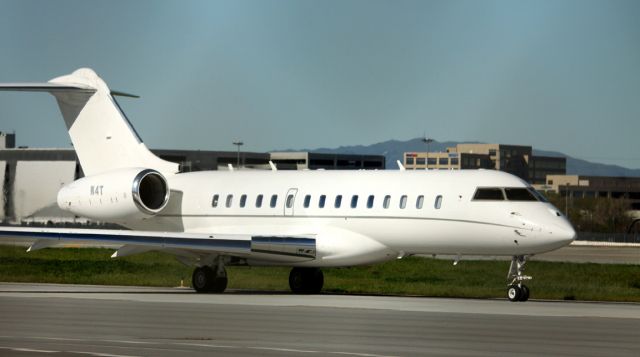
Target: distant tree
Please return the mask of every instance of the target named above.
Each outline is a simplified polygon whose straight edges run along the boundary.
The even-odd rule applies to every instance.
[[[597,198],[569,198],[552,192],[544,193],[551,203],[564,213],[568,211],[568,218],[577,231],[587,232],[620,233],[625,233],[633,220],[628,213],[631,207],[629,200],[625,198],[620,198],[616,199],[599,197]]]

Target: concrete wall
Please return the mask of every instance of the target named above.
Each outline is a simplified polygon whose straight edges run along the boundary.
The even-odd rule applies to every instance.
[[[39,221],[46,221],[50,219],[56,220],[64,217],[68,220],[74,216],[61,210],[57,206],[57,192],[64,185],[73,181],[74,177],[76,164],[75,161],[19,161],[17,164],[15,181],[12,200],[14,204],[16,221],[30,220],[31,217],[35,216],[34,220]]]

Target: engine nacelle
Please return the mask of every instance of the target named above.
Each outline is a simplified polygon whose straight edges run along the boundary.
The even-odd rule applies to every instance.
[[[73,213],[77,215],[102,221],[133,221],[153,216],[162,210],[166,205],[169,199],[169,188],[165,177],[155,170],[142,168],[126,168],[83,178],[66,185],[59,190],[57,198],[58,206],[62,209]]]

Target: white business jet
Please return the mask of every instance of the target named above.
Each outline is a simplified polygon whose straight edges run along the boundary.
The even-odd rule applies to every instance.
[[[242,170],[181,173],[177,164],[157,158],[146,147],[113,97],[125,94],[111,91],[92,69],[79,69],[71,74],[42,83],[1,84],[0,90],[35,91],[49,92],[56,98],[85,176],[61,188],[57,198],[59,208],[87,218],[122,225],[132,230],[108,230],[0,227],[0,236],[31,239],[30,251],[67,243],[108,243],[122,246],[111,257],[120,257],[153,250],[174,254],[182,263],[193,265],[192,287],[198,292],[223,292],[227,285],[226,265],[292,266],[288,282],[294,293],[319,293],[324,281],[321,267],[340,267],[373,264],[416,254],[427,254],[512,256],[508,277],[508,298],[513,301],[527,301],[530,290],[522,283],[531,278],[523,274],[526,259],[532,255],[557,249],[572,242],[576,233],[565,217],[524,181],[507,173],[490,170],[434,171],[333,171],[248,171]]]

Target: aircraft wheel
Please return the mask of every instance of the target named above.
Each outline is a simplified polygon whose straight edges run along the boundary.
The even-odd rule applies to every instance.
[[[208,292],[217,293],[222,293],[224,292],[226,288],[228,283],[228,279],[226,273],[226,268],[224,271],[224,276],[213,277],[213,280],[209,288]]]
[[[196,292],[200,293],[204,293],[209,291],[211,285],[215,277],[213,270],[207,266],[202,267],[197,267],[194,271],[192,277],[192,286]]]
[[[520,301],[520,298],[522,294],[522,290],[516,285],[510,285],[508,289],[508,298],[510,301],[515,302]]]
[[[524,302],[528,300],[529,299],[530,289],[525,285],[521,285],[520,290],[521,288],[521,295],[519,301]]]
[[[320,292],[323,286],[324,280],[323,274],[321,270],[317,268],[300,268],[296,267],[291,270],[289,278],[289,284],[292,291],[297,294],[316,294]]]

